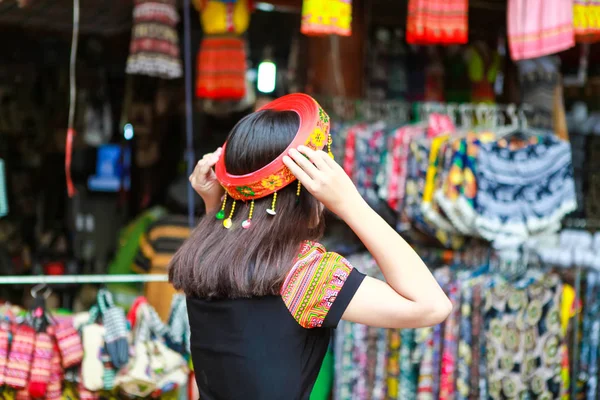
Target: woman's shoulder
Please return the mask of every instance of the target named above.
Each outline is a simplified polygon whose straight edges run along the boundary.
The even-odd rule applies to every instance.
[[[302,246],[293,266],[287,276],[283,286],[284,290],[296,277],[305,276],[313,279],[336,270],[344,270],[349,273],[353,268],[347,260],[340,254],[333,252],[328,252],[324,246],[317,242],[307,241]]]
[[[360,274],[353,274],[354,269],[348,261],[340,254],[333,252],[327,252],[324,246],[315,242],[306,242],[302,247],[296,260],[285,280],[281,290],[281,296],[288,309],[300,325],[306,328],[315,328],[325,326],[332,327],[336,326],[342,314],[332,316],[329,315],[340,293],[350,280],[352,288],[350,300],[362,279]],[[347,305],[342,300],[342,313]]]

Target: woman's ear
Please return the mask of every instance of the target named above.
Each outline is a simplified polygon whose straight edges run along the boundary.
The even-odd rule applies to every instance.
[[[323,204],[320,202],[318,202],[318,206],[314,209],[314,214],[311,219],[310,224],[310,228],[316,228],[324,217],[324,212],[325,208]]]

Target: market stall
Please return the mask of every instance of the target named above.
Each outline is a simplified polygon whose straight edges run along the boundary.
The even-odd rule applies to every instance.
[[[408,1],[358,0],[234,0],[154,1],[0,0],[0,28],[7,39],[0,44],[0,272],[0,394],[17,398],[194,398],[193,366],[189,362],[189,334],[184,300],[167,281],[168,262],[204,212],[204,206],[186,180],[199,156],[218,147],[237,120],[266,99],[297,91],[312,93],[331,116],[332,152],[369,204],[418,249],[454,304],[454,312],[442,326],[413,330],[385,330],[344,322],[339,327],[311,399],[421,399],[598,398],[600,306],[600,208],[599,47],[598,3],[591,0],[488,0]],[[374,261],[347,227],[332,217],[323,244],[347,257],[359,270],[377,278],[380,272]],[[23,364],[10,365],[18,354]]]

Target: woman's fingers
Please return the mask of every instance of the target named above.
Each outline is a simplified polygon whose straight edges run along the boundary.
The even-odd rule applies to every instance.
[[[292,173],[303,185],[308,187],[312,183],[312,179],[290,156],[284,156],[283,159],[284,164]]]
[[[324,157],[324,159],[328,166],[332,169],[339,168],[341,167],[340,164],[333,159],[328,153],[322,152],[321,152]]]
[[[305,146],[299,146],[298,149],[299,152],[307,156],[316,166],[319,170],[324,171],[330,169],[329,165],[323,156],[327,156],[325,152],[320,151],[316,151],[309,148]]]
[[[319,172],[318,168],[304,155],[295,149],[291,149],[289,153],[290,156],[296,164],[302,168],[313,180],[318,176]]]
[[[212,167],[217,163],[219,159],[222,154],[222,148],[218,148],[215,152],[205,154],[202,158],[196,165],[192,174],[189,178],[191,182],[195,178],[203,177],[207,175]]]

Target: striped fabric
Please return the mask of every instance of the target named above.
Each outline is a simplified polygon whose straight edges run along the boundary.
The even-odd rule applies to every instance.
[[[102,348],[100,358],[102,362],[104,367],[103,372],[103,380],[104,390],[110,391],[115,388],[116,372],[115,368],[111,360],[110,356],[105,348]]]
[[[511,58],[515,61],[540,57],[557,53],[569,49],[575,45],[575,33],[573,23],[573,0],[508,0],[507,16],[508,40]]]
[[[288,309],[297,322],[304,328],[316,328],[321,327],[338,294],[343,286],[352,269],[349,263],[340,255],[336,253],[327,252],[322,245],[314,243],[306,243],[301,250],[297,260],[287,277],[281,291],[282,298]]]
[[[56,328],[55,336],[61,356],[62,366],[66,369],[78,364],[83,360],[83,349],[81,339],[79,335],[73,326],[62,324]]]
[[[6,377],[5,381],[6,385],[15,389],[24,389],[27,384],[30,372],[35,340],[35,330],[26,326],[20,326],[14,334],[8,363],[6,371]]]
[[[101,289],[97,296],[99,308],[102,314],[102,318],[105,331],[105,348],[114,367],[118,369],[126,365],[129,360],[128,345],[127,341],[128,335],[126,318],[123,309],[115,306],[111,293],[105,289]]]
[[[54,351],[54,345],[51,336],[46,333],[42,332],[36,334],[34,353],[29,382],[29,391],[31,396],[35,398],[45,397],[47,390],[47,386],[50,380],[51,370],[51,363]]]
[[[468,40],[468,0],[410,0],[408,6],[408,12],[406,34],[406,39],[408,43],[413,44],[425,45],[430,44],[465,44]]]
[[[58,346],[55,343],[54,350],[51,362],[50,380],[47,389],[46,396],[46,400],[60,400],[62,397],[62,389],[63,373],[61,365],[60,354]]]
[[[126,73],[131,74],[140,74],[168,79],[179,78],[182,74],[182,68],[179,51],[179,41],[178,34],[175,28],[179,19],[174,0],[136,0],[133,15],[134,23],[130,48],[130,54],[127,61]]]
[[[9,336],[7,331],[0,329],[0,387],[5,383],[5,373],[7,361],[9,346]]]
[[[235,36],[207,37],[202,41],[197,57],[197,71],[196,94],[198,98],[217,100],[242,100],[246,94],[246,75],[247,65],[246,44],[243,38]]]

